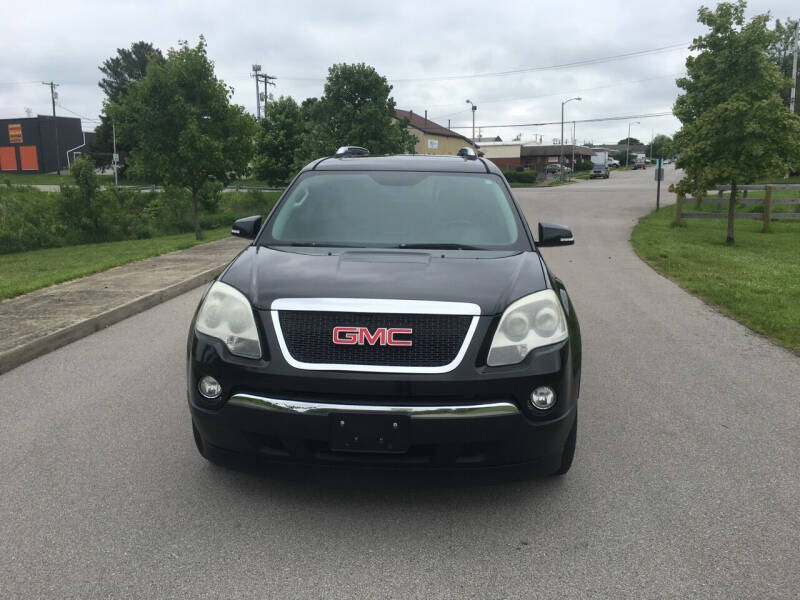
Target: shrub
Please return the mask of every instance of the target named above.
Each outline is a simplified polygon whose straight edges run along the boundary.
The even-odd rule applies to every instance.
[[[76,168],[76,186],[62,186],[60,193],[44,192],[32,187],[12,186],[0,186],[0,254],[85,243],[131,239],[142,239],[168,234],[194,231],[192,203],[188,192],[180,188],[168,188],[161,192],[142,192],[111,186],[107,189],[99,189],[93,167],[90,173],[81,165]],[[265,192],[255,191],[222,193],[219,187],[204,190],[199,217],[202,228],[214,228],[231,225],[235,219],[255,214],[267,215],[279,197],[281,192]]]
[[[576,161],[575,168],[575,172],[584,171],[588,171],[592,170],[594,163],[589,159],[584,160],[580,160]]]
[[[503,174],[509,183],[518,181],[517,180],[517,175],[520,173],[517,171],[503,171]]]
[[[531,184],[536,183],[538,177],[538,173],[532,170],[529,170],[516,173],[516,181],[522,183],[529,183]]]
[[[57,246],[61,245],[59,228],[56,216],[54,193],[47,193],[31,187],[0,187],[0,254],[10,253]]]

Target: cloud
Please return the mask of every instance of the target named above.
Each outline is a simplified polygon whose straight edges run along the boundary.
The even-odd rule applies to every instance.
[[[203,33],[219,76],[235,88],[234,101],[255,113],[255,91],[249,68],[255,61],[279,80],[271,93],[302,98],[321,95],[328,66],[338,62],[367,62],[392,81],[398,107],[428,114],[442,123],[471,126],[471,116],[466,98],[477,103],[476,123],[486,135],[542,134],[546,140],[559,135],[559,125],[521,128],[493,128],[489,126],[560,120],[561,100],[579,94],[584,100],[567,104],[566,120],[669,111],[678,92],[674,79],[682,72],[687,50],[680,49],[586,66],[491,77],[425,81],[401,81],[408,79],[495,72],[568,63],[683,43],[702,32],[696,21],[697,5],[681,1],[637,4],[615,0],[568,3],[497,2],[489,5],[411,0],[397,4],[368,1],[328,2],[237,2],[224,6],[217,2],[109,2],[94,0],[72,4],[67,11],[62,2],[15,3],[13,27],[4,27],[4,52],[0,64],[0,117],[23,115],[26,106],[39,113],[50,113],[48,90],[39,82],[53,80],[59,83],[60,104],[81,115],[95,119],[103,108],[97,66],[119,48],[144,39],[165,50],[184,38],[192,42]],[[577,141],[613,142],[627,134],[627,121],[577,124]],[[647,140],[652,132],[672,134],[680,124],[672,116],[642,120],[634,135]],[[749,15],[770,9],[773,16],[785,19],[796,8],[794,0],[750,2]],[[94,124],[88,120],[83,125],[90,130]]]

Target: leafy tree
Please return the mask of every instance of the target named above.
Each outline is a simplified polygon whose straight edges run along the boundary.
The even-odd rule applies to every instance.
[[[642,142],[637,139],[638,138],[631,137],[629,138],[625,138],[621,139],[618,143],[620,145],[627,145],[629,140],[629,142],[631,146],[636,145],[642,145]]]
[[[281,96],[278,100],[268,103],[266,108],[264,117],[259,124],[257,144],[257,156],[255,164],[255,173],[257,177],[276,185],[285,183],[295,174],[295,151],[300,147],[305,130],[303,115],[300,106],[290,97]]]
[[[121,48],[117,50],[117,55],[105,60],[99,68],[104,76],[97,85],[106,93],[106,102],[118,102],[125,93],[130,85],[143,78],[146,73],[147,66],[152,60],[162,64],[164,59],[160,50],[148,42],[140,41],[132,44],[129,49]],[[99,168],[105,168],[111,165],[113,150],[113,131],[111,119],[104,113],[101,117],[101,122],[96,128],[92,139],[88,146],[88,152],[95,164]],[[117,143],[117,150],[121,158],[120,167],[120,174],[124,173],[126,166],[125,158],[132,148],[127,144],[121,144],[118,138]]]
[[[790,98],[791,80],[793,61],[793,52],[795,41],[795,31],[800,21],[788,18],[784,24],[778,18],[775,22],[774,33],[774,39],[767,49],[767,56],[778,68],[781,73],[786,79],[785,85],[781,91],[781,97],[788,106]],[[796,102],[795,110],[796,114],[800,114],[800,102]]]
[[[163,63],[150,63],[144,78],[129,87],[120,100],[109,104],[108,111],[118,124],[119,134],[127,143],[137,142],[130,157],[134,171],[152,181],[186,189],[191,195],[196,237],[202,238],[198,211],[203,203],[212,203],[217,200],[219,187],[246,173],[253,150],[254,121],[241,106],[230,104],[232,89],[216,77],[213,63],[208,59],[205,39],[201,36],[197,46],[193,47],[183,40],[177,49],[170,49]]]
[[[367,147],[372,154],[382,154],[412,152],[417,139],[407,129],[408,121],[395,122],[395,100],[389,95],[393,87],[369,65],[361,64],[336,64],[330,67],[324,90],[324,95],[314,109],[314,119],[319,127],[323,154],[331,154],[341,145],[355,145]]]
[[[620,166],[625,166],[634,163],[636,159],[634,151],[628,152],[624,149],[612,153],[613,157],[620,163]]]
[[[651,159],[664,157],[668,157],[674,153],[672,147],[673,141],[671,137],[667,135],[659,134],[654,137],[651,146],[648,147]]]
[[[779,94],[784,81],[777,67],[768,60],[766,52],[773,40],[773,34],[767,27],[768,15],[758,15],[745,24],[744,14],[746,3],[740,0],[734,3],[719,3],[714,11],[702,6],[698,11],[698,21],[710,29],[706,35],[695,38],[690,48],[696,54],[686,59],[687,76],[677,80],[677,85],[685,91],[675,101],[674,113],[682,123],[682,128],[675,136],[675,147],[681,154],[677,165],[686,169],[692,184],[711,185],[725,183],[731,185],[726,243],[733,243],[737,185],[753,182],[756,178],[781,175],[793,165],[800,163],[800,118],[791,114],[783,103]]]

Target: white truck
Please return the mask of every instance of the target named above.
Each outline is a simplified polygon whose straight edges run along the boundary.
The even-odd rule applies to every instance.
[[[621,166],[619,162],[611,157],[608,151],[595,151],[591,159],[594,165],[601,165],[608,168],[613,168]]]

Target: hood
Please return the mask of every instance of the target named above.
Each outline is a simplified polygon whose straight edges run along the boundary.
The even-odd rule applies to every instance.
[[[514,299],[547,288],[542,262],[537,252],[510,253],[474,251],[419,251],[355,249],[351,250],[331,249],[331,254],[318,248],[282,250],[261,246],[250,246],[235,259],[219,279],[243,292],[258,309],[269,309],[273,300],[280,298],[370,298],[470,302],[480,306],[482,315],[500,314]]]

